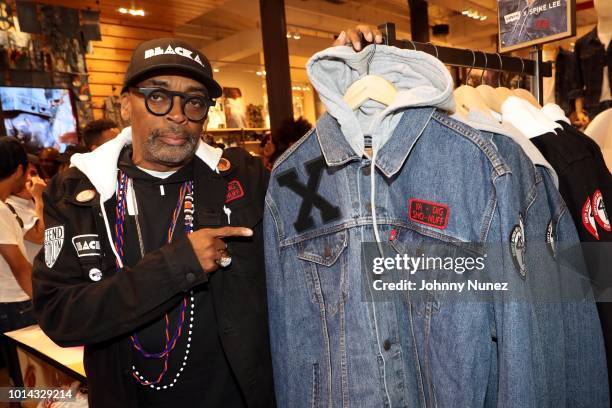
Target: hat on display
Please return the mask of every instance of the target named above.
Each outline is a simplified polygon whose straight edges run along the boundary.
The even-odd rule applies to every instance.
[[[177,38],[162,38],[147,41],[139,44],[133,53],[125,76],[122,92],[125,92],[128,88],[149,77],[159,73],[168,72],[175,72],[185,74],[206,86],[212,99],[222,96],[222,88],[213,78],[212,68],[206,56],[190,44]]]

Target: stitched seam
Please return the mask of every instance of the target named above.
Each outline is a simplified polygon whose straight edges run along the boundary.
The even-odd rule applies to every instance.
[[[474,130],[459,122],[451,119],[437,111],[433,113],[433,118],[439,123],[463,136],[474,143],[486,156],[497,174],[501,175],[505,173],[510,172],[510,168],[496,151],[490,143]]]

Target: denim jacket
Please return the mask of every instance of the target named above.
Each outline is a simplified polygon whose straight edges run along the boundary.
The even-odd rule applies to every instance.
[[[443,111],[452,110],[452,81],[442,63],[422,53],[379,46],[374,53],[368,48],[356,55],[344,47],[336,47],[315,55],[308,65],[310,78],[328,109],[313,130],[292,147],[275,164],[268,189],[264,222],[269,318],[276,396],[280,407],[361,407],[596,406],[607,406],[607,379],[600,331],[593,302],[581,301],[578,306],[550,306],[504,298],[502,293],[492,295],[488,302],[448,302],[443,293],[430,291],[417,298],[408,293],[395,293],[385,301],[373,300],[366,274],[362,273],[362,243],[380,241],[395,248],[433,243],[497,244],[506,251],[491,261],[498,280],[505,279],[526,297],[542,283],[558,284],[554,275],[539,273],[541,263],[552,264],[552,256],[528,250],[517,269],[508,242],[519,226],[526,241],[544,241],[551,206],[556,208],[555,239],[575,242],[575,229],[565,222],[562,201],[550,204],[532,164],[514,143],[503,155],[489,136],[451,118]],[[390,80],[399,91],[395,103],[385,108],[370,102],[353,114],[341,98],[354,79],[373,72]],[[445,210],[442,220],[424,221],[409,212],[414,201]],[[363,135],[371,132],[374,154],[371,159],[363,153]]]

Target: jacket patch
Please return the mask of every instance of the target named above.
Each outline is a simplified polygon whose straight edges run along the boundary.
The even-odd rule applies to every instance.
[[[523,218],[522,214],[519,214],[519,223],[513,227],[510,237],[510,249],[514,265],[522,279],[526,279],[527,270],[526,263],[526,247],[524,227]]]
[[[552,218],[551,219],[547,227],[545,240],[547,245],[547,248],[549,252],[553,258],[556,258],[556,243],[555,239],[556,233],[556,222],[555,224]]]
[[[58,258],[64,243],[64,226],[58,226],[49,228],[45,229],[44,239],[45,261],[47,267],[52,268]]]
[[[78,257],[95,256],[101,256],[101,248],[98,234],[86,234],[73,237],[72,240],[73,245],[77,253]]]
[[[593,211],[592,203],[590,197],[587,197],[582,209],[582,213],[581,217],[583,225],[590,234],[598,240],[599,240],[599,235],[596,227],[596,223]]]
[[[603,196],[600,190],[597,190],[593,195],[592,201],[593,209],[593,213],[595,220],[599,225],[603,229],[608,232],[611,232],[612,230],[605,205],[603,200]]]
[[[244,197],[244,190],[241,184],[238,180],[233,180],[228,183],[225,203],[228,203],[241,198]]]
[[[340,208],[332,205],[327,199],[319,194],[318,191],[323,172],[326,167],[325,157],[321,156],[316,159],[306,162],[304,166],[309,177],[306,185],[299,180],[299,176],[295,168],[290,169],[280,174],[276,177],[278,184],[282,187],[287,187],[302,198],[302,201],[294,227],[298,233],[302,232],[314,226],[315,222],[311,215],[313,207],[319,209],[324,225],[340,217],[341,213]]]
[[[96,282],[101,280],[103,276],[103,275],[100,269],[96,268],[92,268],[89,272],[89,277],[92,281]]]
[[[450,211],[448,206],[443,204],[416,199],[410,199],[409,204],[409,218],[416,222],[440,229],[445,229],[448,223]]]

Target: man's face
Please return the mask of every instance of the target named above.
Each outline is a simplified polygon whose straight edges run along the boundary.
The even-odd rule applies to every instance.
[[[129,90],[122,95],[122,116],[131,122],[132,129],[133,159],[135,164],[148,164],[153,168],[166,169],[180,166],[192,158],[197,148],[200,135],[206,119],[196,122],[188,120],[182,109],[182,101],[178,96],[174,97],[172,109],[166,114],[162,116],[154,115],[146,109],[144,95]],[[136,87],[161,88],[172,91],[207,96],[207,90],[201,83],[186,77],[175,75],[160,75],[148,79],[140,83]]]
[[[25,184],[27,180],[27,173],[20,164],[15,173],[11,176],[13,182],[11,188],[11,194],[15,195],[22,191],[25,187]]]

